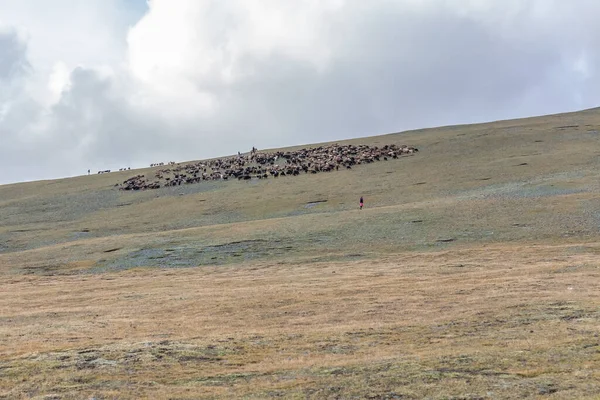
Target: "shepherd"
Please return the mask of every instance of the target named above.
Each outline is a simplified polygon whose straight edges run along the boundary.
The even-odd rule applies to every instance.
[[[361,195],[359,202],[360,210],[362,210],[364,204],[363,199],[363,198]]]

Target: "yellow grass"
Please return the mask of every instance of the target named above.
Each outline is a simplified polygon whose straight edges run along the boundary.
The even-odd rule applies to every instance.
[[[375,262],[334,263],[284,266],[261,264],[245,267],[162,270],[139,269],[116,274],[58,277],[12,277],[0,295],[3,323],[0,332],[0,353],[4,358],[2,388],[7,397],[48,390],[66,398],[118,394],[118,398],[192,398],[200,396],[267,397],[271,391],[282,391],[289,397],[305,395],[310,387],[319,390],[344,383],[330,394],[345,397],[394,392],[406,396],[460,396],[465,390],[486,397],[489,390],[498,398],[509,398],[516,394],[535,395],[543,385],[554,384],[564,398],[591,398],[600,378],[598,323],[600,299],[597,289],[599,243],[569,257],[575,246],[495,246],[479,249],[466,248],[425,254],[409,253]],[[113,360],[114,364],[93,364],[94,360]]]

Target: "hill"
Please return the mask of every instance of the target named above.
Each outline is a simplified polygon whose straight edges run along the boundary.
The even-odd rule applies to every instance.
[[[140,191],[125,191],[116,186],[135,176],[153,177],[166,166],[57,180],[0,186],[0,310],[0,398],[55,396],[59,398],[221,397],[396,398],[503,398],[546,396],[557,398],[592,398],[600,390],[598,328],[600,298],[597,293],[600,211],[599,157],[600,111],[595,109],[581,112],[483,124],[426,129],[338,142],[342,146],[414,146],[418,152],[332,171],[244,180],[220,179]],[[327,143],[261,151],[273,154],[332,145]],[[366,208],[358,211],[358,197],[365,197]],[[200,165],[199,160],[180,165]]]

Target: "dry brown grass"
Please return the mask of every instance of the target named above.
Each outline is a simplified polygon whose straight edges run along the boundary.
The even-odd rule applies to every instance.
[[[532,246],[504,245],[428,253],[406,253],[401,256],[369,262],[286,265],[256,264],[252,266],[170,270],[142,269],[115,274],[51,277],[15,276],[4,283],[0,299],[1,310],[0,345],[2,379],[0,388],[7,399],[53,393],[65,398],[129,398],[268,397],[280,393],[288,397],[345,398],[395,394],[409,398],[465,396],[512,398],[554,393],[553,398],[593,398],[600,388],[599,328],[600,298],[597,289],[599,243],[580,246]]]
[[[600,390],[600,296],[597,290],[600,248],[600,193],[596,129],[600,129],[600,112],[594,111],[482,125],[434,129],[366,139],[354,142],[413,144],[421,149],[418,155],[333,173],[257,182],[200,185],[180,195],[179,189],[138,193],[116,193],[111,185],[139,171],[0,187],[0,367],[0,398],[121,399],[156,398],[390,398],[472,399],[485,398],[596,398]],[[368,200],[365,211],[355,210],[360,193]],[[308,209],[306,203],[324,199],[328,201]]]

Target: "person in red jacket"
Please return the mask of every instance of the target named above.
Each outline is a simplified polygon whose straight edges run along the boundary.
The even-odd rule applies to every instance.
[[[364,204],[362,195],[360,198],[359,204],[360,206],[360,210],[362,210]]]

